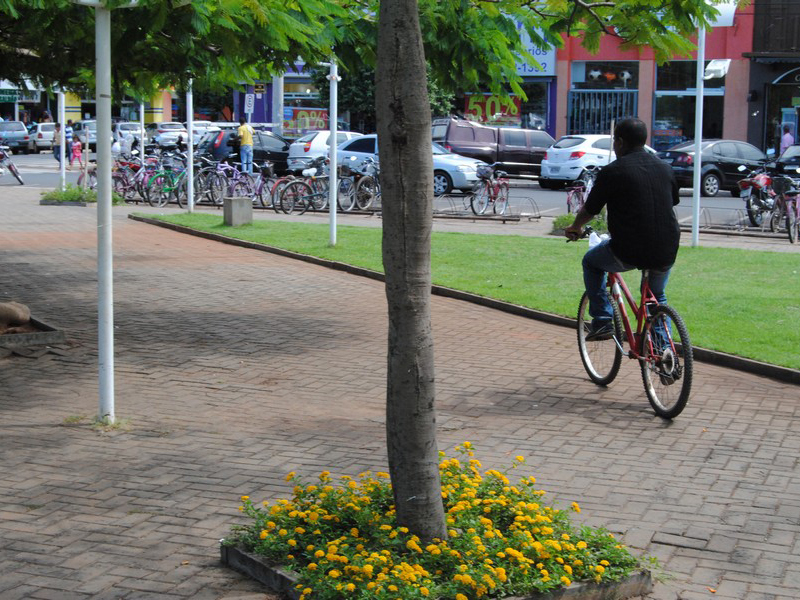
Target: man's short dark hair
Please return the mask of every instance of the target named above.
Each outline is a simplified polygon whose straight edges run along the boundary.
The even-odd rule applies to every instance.
[[[644,122],[637,118],[630,117],[622,120],[615,126],[614,135],[615,139],[619,139],[624,142],[627,146],[633,148],[642,146],[646,143],[647,137],[647,128]]]
[[[240,125],[244,125],[246,122],[246,121],[245,117],[240,117],[239,121]]]

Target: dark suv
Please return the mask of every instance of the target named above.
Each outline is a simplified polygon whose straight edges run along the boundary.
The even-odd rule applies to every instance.
[[[237,126],[221,126],[220,131],[212,131],[204,134],[197,146],[197,154],[205,155],[216,161],[228,160],[234,162],[239,162],[239,142],[237,132]],[[274,163],[274,169],[277,174],[283,174],[289,171],[287,163],[289,148],[289,141],[269,131],[261,130],[255,130],[253,137],[253,161],[258,163],[268,160]]]
[[[514,174],[529,174],[540,175],[541,163],[546,151],[555,141],[546,131],[515,128],[511,127],[490,127],[459,118],[450,117],[441,119],[434,119],[432,126],[432,139],[453,153],[481,160],[490,164],[496,164],[509,173]]]

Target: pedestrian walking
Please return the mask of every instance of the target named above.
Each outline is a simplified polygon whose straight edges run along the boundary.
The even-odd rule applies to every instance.
[[[780,152],[781,156],[789,146],[793,145],[795,141],[793,136],[791,133],[789,125],[783,125],[783,136],[781,137]]]
[[[60,164],[61,158],[61,136],[62,132],[60,123],[56,123],[54,128],[53,141],[52,147],[55,160]]]
[[[74,136],[73,140],[70,145],[71,152],[70,153],[70,158],[69,169],[71,169],[74,161],[77,159],[80,168],[83,169],[82,152],[82,144],[80,140],[77,136]]]
[[[240,126],[237,131],[240,142],[240,158],[242,166],[242,172],[252,174],[253,148],[253,134],[254,132],[253,127],[246,123],[246,118],[240,117]]]

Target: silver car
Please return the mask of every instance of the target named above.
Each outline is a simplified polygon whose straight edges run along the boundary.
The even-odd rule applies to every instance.
[[[449,193],[454,189],[459,189],[466,192],[471,190],[477,181],[477,167],[486,164],[482,161],[452,153],[438,144],[432,142],[433,165],[434,171],[434,195],[438,196]],[[377,161],[377,134],[372,134],[354,138],[340,145],[337,149],[338,163],[347,165],[356,171],[360,166],[367,157],[371,157]]]
[[[96,120],[82,120],[73,124],[73,140],[76,136],[86,148],[87,144],[91,150],[96,150],[97,138],[97,124]]]
[[[168,146],[177,144],[179,136],[183,140],[184,144],[188,139],[188,132],[184,126],[178,122],[160,122],[156,123],[151,123],[146,126],[146,142],[160,146]]]
[[[28,130],[22,121],[5,121],[0,123],[0,145],[6,146],[10,148],[11,152],[28,152],[30,137]]]

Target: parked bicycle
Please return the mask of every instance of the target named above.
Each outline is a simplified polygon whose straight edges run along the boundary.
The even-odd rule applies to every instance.
[[[693,350],[685,323],[676,310],[667,304],[659,304],[648,285],[648,270],[642,270],[641,295],[638,305],[620,273],[608,273],[607,282],[608,295],[613,311],[613,335],[608,339],[587,341],[587,335],[591,330],[592,317],[589,313],[589,297],[585,292],[580,300],[577,318],[577,340],[582,363],[591,380],[599,385],[606,386],[617,377],[623,354],[639,362],[645,391],[649,401],[656,414],[665,419],[675,418],[684,410],[690,394],[693,374]],[[633,330],[628,314],[626,303],[637,322]],[[584,235],[588,235],[592,230],[588,227]]]
[[[355,188],[355,199],[357,207],[361,210],[367,211],[374,206],[380,205],[382,198],[381,186],[379,178],[380,172],[380,165],[371,157],[367,157],[364,161],[361,168],[361,177],[359,178]]]
[[[280,203],[281,210],[286,214],[292,214],[296,212],[302,215],[308,210],[321,211],[327,207],[329,196],[329,189],[328,178],[324,167],[327,162],[327,157],[319,157],[310,163],[310,167],[302,170],[303,178],[289,182],[281,192]]]
[[[470,202],[472,211],[476,216],[484,215],[490,204],[493,208],[494,214],[503,215],[507,212],[509,199],[509,182],[506,172],[497,170],[494,165],[482,165],[477,168],[478,181],[473,188]]]
[[[573,185],[567,188],[567,210],[568,214],[574,213],[577,214],[583,206],[590,192],[595,180],[597,172],[597,167],[593,166],[589,166],[584,171],[579,179],[575,181]]]
[[[10,147],[4,145],[0,147],[0,177],[4,176],[6,168],[16,179],[20,185],[24,185],[24,182],[18,169],[11,159],[11,152]]]
[[[772,181],[773,189],[776,193],[775,204],[770,219],[771,230],[775,231],[779,229],[781,221],[785,222],[786,230],[791,243],[797,243],[800,232],[800,202],[797,201],[800,194],[800,182],[787,176],[775,176]]]

